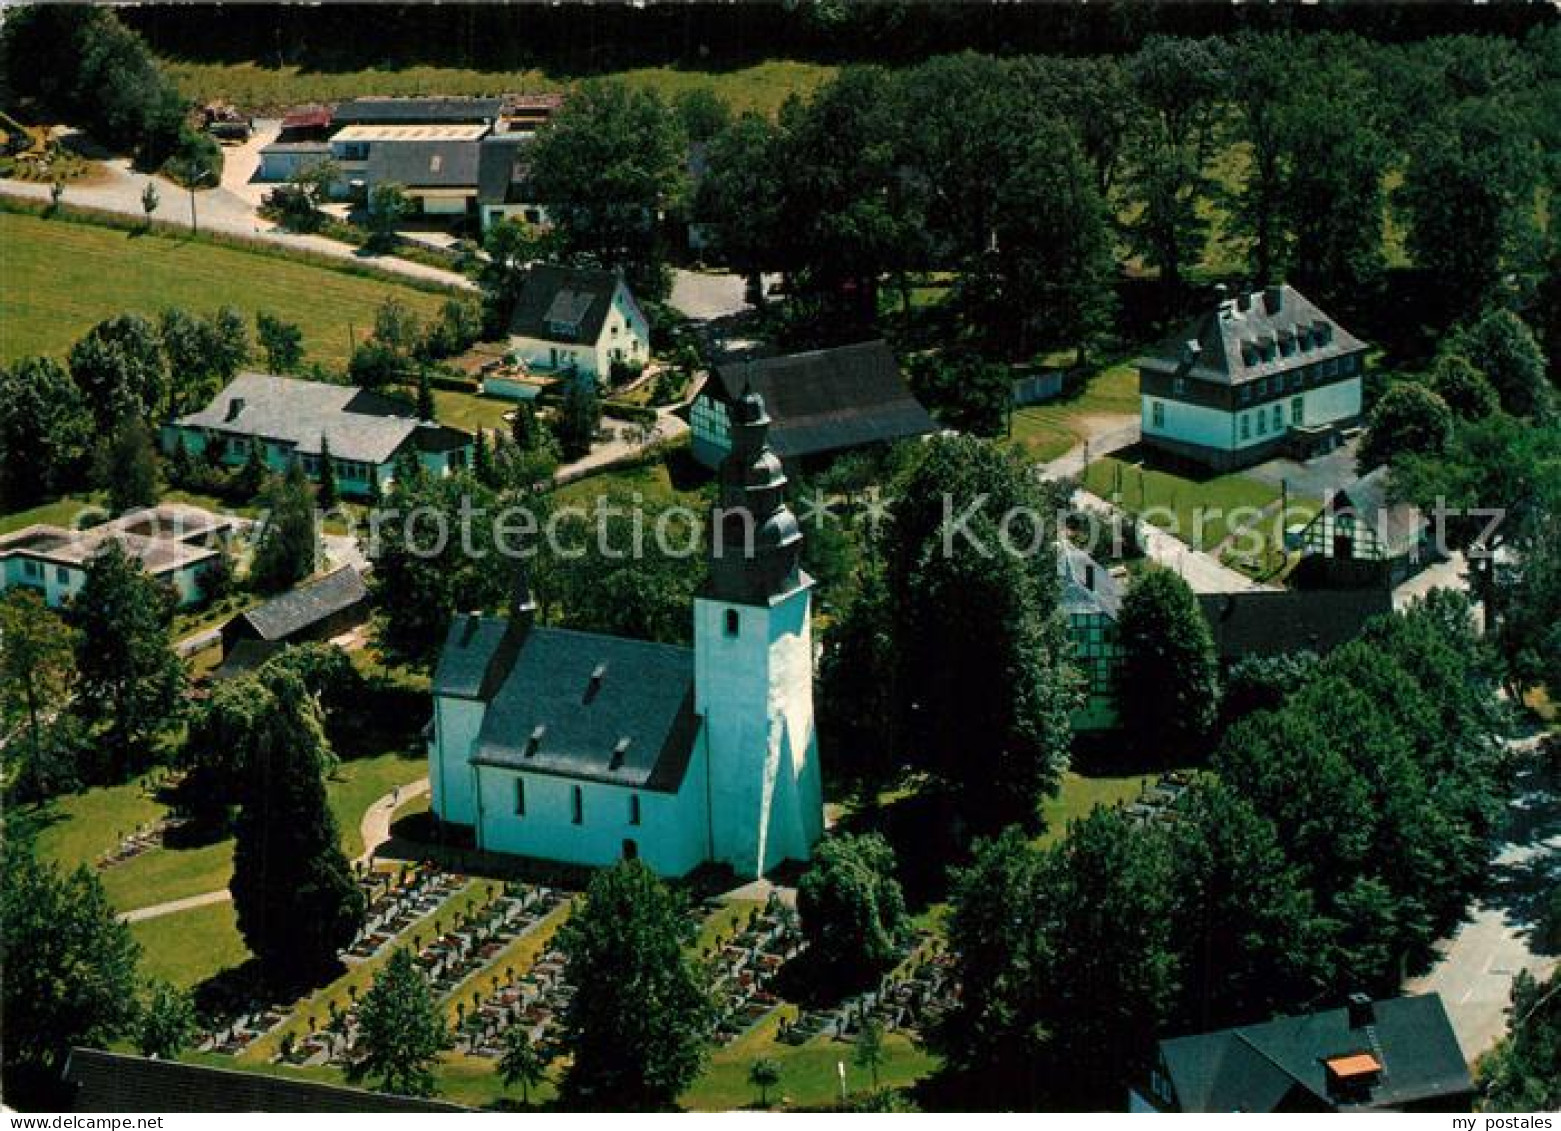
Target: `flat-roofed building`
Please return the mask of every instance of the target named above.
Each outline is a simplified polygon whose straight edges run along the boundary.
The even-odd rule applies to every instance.
[[[78,531],[50,524],[33,524],[0,538],[0,590],[18,586],[35,590],[49,607],[61,607],[82,590],[90,561],[113,541],[152,576],[170,586],[182,607],[205,599],[205,575],[218,568],[224,545],[235,529],[232,520],[198,508],[177,504],[160,504]]]

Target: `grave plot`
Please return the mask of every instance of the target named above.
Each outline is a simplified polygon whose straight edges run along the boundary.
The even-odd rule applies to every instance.
[[[502,1055],[504,1034],[517,1025],[524,1026],[534,1042],[546,1046],[555,1039],[558,1020],[574,995],[576,989],[564,979],[565,957],[556,947],[549,946],[528,969],[519,972],[510,968],[491,993],[472,1002],[470,1010],[464,1001],[456,1002],[456,1049],[460,1052],[493,1060]]]
[[[497,960],[515,941],[538,926],[564,899],[564,895],[549,888],[516,883],[487,885],[484,901],[455,917],[448,931],[437,917],[432,924],[432,937],[425,943],[420,931],[409,940],[417,952],[414,959],[438,997],[443,998]],[[309,1033],[299,1040],[289,1034],[280,1045],[276,1061],[297,1065],[346,1065],[353,1059],[358,1035],[356,985],[349,988],[350,1003],[345,1007],[333,1000],[322,1025],[315,1016],[309,1018]],[[465,890],[465,877],[456,889]]]
[[[1155,784],[1144,789],[1136,801],[1126,807],[1124,811],[1130,820],[1144,824],[1152,822],[1173,821],[1177,819],[1177,808],[1182,796],[1192,783],[1194,776],[1190,771],[1171,771],[1162,774]]]
[[[751,909],[746,915],[739,915],[730,937],[708,948],[703,956],[710,964],[713,978],[712,992],[717,1018],[714,1036],[718,1045],[727,1045],[755,1026],[783,1003],[771,988],[782,967],[803,949],[803,939],[795,913],[772,895],[764,907]],[[717,916],[727,913],[718,909]]]
[[[399,874],[369,872],[358,880],[370,902],[364,929],[341,956],[349,964],[365,962],[381,953],[396,938],[419,920],[430,914],[466,884],[466,878],[428,866],[404,868]]]
[[[185,824],[186,820],[181,817],[168,817],[151,824],[138,826],[132,833],[122,834],[115,847],[106,852],[95,861],[95,869],[102,871],[123,864],[153,850],[163,847],[165,835]]]
[[[794,1022],[782,1022],[777,1035],[779,1040],[796,1046],[823,1035],[838,1040],[854,1040],[869,1019],[876,1019],[886,1031],[903,1031],[915,1036],[931,1025],[957,998],[958,988],[952,976],[952,960],[939,939],[928,929],[918,929],[907,957],[882,978],[874,989],[846,1000],[834,1009],[803,1011]]]

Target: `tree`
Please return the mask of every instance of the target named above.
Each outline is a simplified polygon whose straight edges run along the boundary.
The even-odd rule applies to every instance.
[[[265,499],[266,513],[258,538],[251,568],[251,579],[259,589],[272,591],[284,590],[314,573],[320,561],[321,551],[313,497],[301,466],[295,458],[283,479],[273,481]]]
[[[320,449],[317,500],[320,507],[329,510],[337,505],[339,498],[334,460],[330,448],[328,437],[323,432],[320,441]]]
[[[166,406],[169,381],[161,341],[154,326],[139,315],[125,314],[100,322],[72,347],[69,356],[70,374],[84,396],[100,431],[110,431],[129,414],[151,419]]]
[[[1170,296],[1179,295],[1187,268],[1200,257],[1208,237],[1208,222],[1198,208],[1207,193],[1207,182],[1195,155],[1161,137],[1150,137],[1143,142],[1136,161],[1129,169],[1128,188],[1136,208],[1135,218],[1128,223],[1126,232],[1131,248],[1158,271],[1164,288]]]
[[[489,336],[501,337],[507,334],[514,304],[524,285],[530,267],[534,262],[550,260],[561,254],[558,237],[550,230],[540,231],[517,218],[506,218],[491,226],[482,240],[486,259],[480,268],[479,279],[483,292],[483,329]]]
[[[350,943],[365,919],[365,899],[342,852],[336,821],[327,803],[322,774],[330,755],[317,706],[297,676],[283,670],[266,675],[264,711],[239,758],[243,769],[242,806],[235,830],[234,867],[230,884],[239,932],[274,986],[296,988],[324,975],[335,965],[337,953]]]
[[[911,386],[917,397],[947,426],[955,430],[981,436],[996,436],[1005,428],[1012,402],[1012,381],[1006,366],[989,362],[970,348],[951,347],[939,355],[928,353],[912,355],[907,366]]]
[[[208,369],[210,374],[220,384],[228,383],[251,358],[252,348],[243,313],[231,306],[222,306],[204,319],[209,347]]]
[[[578,988],[562,1017],[562,1045],[572,1060],[563,1090],[569,1103],[634,1110],[662,1108],[673,1102],[698,1074],[711,1021],[711,1008],[703,981],[685,950],[692,929],[680,899],[657,880],[641,861],[625,861],[593,878],[583,902],[559,933],[569,982]]]
[[[36,768],[44,763],[47,748],[45,731],[53,727],[53,720],[69,704],[77,678],[74,633],[64,620],[46,607],[38,594],[17,586],[0,597],[0,639],[6,644],[0,651],[0,718],[4,718],[8,733],[18,724],[27,730],[27,760]]]
[[[1499,408],[1499,398],[1494,388],[1484,374],[1461,354],[1443,350],[1434,361],[1429,377],[1429,388],[1445,402],[1457,419],[1466,421],[1485,418]]]
[[[28,842],[9,835],[0,851],[0,938],[7,961],[2,988],[8,1093],[21,1084],[36,1085],[56,1078],[71,1047],[81,1045],[101,1046],[128,1032],[135,1018],[135,977],[139,948],[126,925],[118,921],[97,877],[85,865],[67,874],[53,864],[37,861]]]
[[[601,414],[600,401],[594,381],[586,377],[576,376],[567,380],[563,399],[555,426],[556,434],[565,460],[576,460],[588,454],[599,430]]]
[[[98,454],[96,480],[106,490],[110,508],[117,513],[157,504],[159,498],[158,465],[151,435],[142,418],[135,416],[125,419],[104,442]]]
[[[1058,507],[1018,460],[994,446],[968,438],[938,438],[923,446],[919,460],[897,485],[899,498],[884,543],[885,578],[894,619],[897,695],[902,714],[895,731],[907,744],[907,752],[961,800],[960,817],[988,832],[1015,821],[1031,829],[1039,828],[1041,799],[1056,790],[1072,739],[1069,718],[1073,697],[1065,670],[1067,644],[1057,611],[1058,587],[1054,537],[1045,524]]]
[[[882,1023],[874,1016],[870,1016],[863,1023],[857,1034],[853,1060],[857,1067],[866,1069],[871,1073],[872,1087],[875,1092],[879,1089],[879,1070],[884,1058],[884,1032]]]
[[[768,1094],[770,1089],[778,1087],[782,1079],[781,1067],[777,1061],[769,1057],[760,1057],[751,1063],[748,1073],[748,1083],[759,1090],[759,1106],[765,1108],[769,1106]]]
[[[693,204],[694,219],[712,228],[714,251],[729,268],[749,280],[749,292],[761,306],[764,300],[761,272],[786,262],[786,240],[781,218],[786,169],[780,130],[768,117],[748,111],[709,140],[706,149],[706,171],[699,180]]]
[[[424,365],[419,367],[417,387],[417,416],[420,421],[433,421],[436,414],[436,409],[431,380],[428,368]]]
[[[731,122],[731,112],[727,103],[708,86],[697,86],[679,92],[673,99],[673,110],[687,140],[692,143],[705,144],[719,134]]]
[[[1173,949],[1182,956],[1176,1013],[1181,1027],[1199,1032],[1262,1020],[1315,1000],[1322,982],[1322,948],[1311,897],[1298,870],[1286,858],[1274,828],[1229,788],[1213,782],[1198,784],[1178,805],[1178,820],[1169,826],[1170,847]]]
[[[303,356],[302,331],[296,324],[289,323],[262,310],[256,314],[257,337],[270,371],[280,374],[295,372],[301,364]]]
[[[831,752],[828,771],[833,779],[847,781],[862,800],[870,804],[891,781],[898,767],[899,750],[894,733],[899,708],[894,691],[894,621],[880,570],[864,570],[856,593],[839,611],[823,646],[817,682],[817,721],[821,747]]]
[[[268,479],[268,472],[263,447],[256,438],[251,437],[245,447],[245,459],[232,480],[232,489],[237,496],[243,499],[252,499],[258,496],[265,487]],[[208,451],[215,450],[215,445],[208,445]]]
[[[1428,272],[1442,296],[1444,310],[1454,316],[1474,313],[1498,297],[1503,273],[1525,264],[1533,248],[1533,198],[1538,172],[1530,135],[1512,107],[1501,100],[1473,99],[1458,103],[1442,113],[1430,115],[1409,142],[1408,163],[1395,202],[1407,223],[1406,243],[1416,264]],[[1484,365],[1483,357],[1472,355],[1477,364]]]
[[[193,1004],[189,994],[164,981],[156,980],[149,985],[147,999],[141,1007],[136,1026],[137,1049],[143,1057],[172,1060],[192,1042],[199,1030]]]
[[[1479,1063],[1479,1080],[1485,1096],[1485,1110],[1497,1112],[1553,1111],[1561,1106],[1561,1084],[1554,1067],[1561,1059],[1561,973],[1553,973],[1547,983],[1538,982],[1529,972],[1520,970],[1513,981],[1511,1019],[1507,1034]]]
[[[129,556],[117,541],[110,540],[87,563],[85,581],[70,609],[69,620],[78,631],[76,660],[80,678],[80,702],[87,718],[105,725],[110,774],[117,778],[130,768],[137,756],[144,754],[149,741],[175,714],[184,690],[184,669],[172,646],[171,629],[175,601],[170,591],[145,572],[138,560]]]
[[[0,505],[7,510],[19,510],[35,501],[70,487],[77,479],[95,427],[87,401],[62,365],[47,357],[25,357],[9,367],[0,367]]]
[[[460,531],[463,504],[477,515],[496,514],[501,497],[463,472],[439,479],[397,479],[393,513],[388,513],[372,556],[371,586],[382,615],[381,645],[396,655],[417,661],[431,656],[446,635],[451,617],[457,609],[501,607],[511,593],[504,571],[494,568],[494,522],[471,522],[471,553],[463,552],[459,536],[437,540],[437,530]]]
[[[515,445],[523,451],[529,451],[535,448],[543,437],[533,407],[529,401],[520,401],[516,405],[511,418],[511,437]]]
[[[975,270],[986,273],[1000,301],[990,311],[1002,319],[999,332],[1011,337],[1021,356],[1028,357],[1040,346],[1073,346],[1081,366],[1091,346],[1110,328],[1115,308],[1113,239],[1105,203],[1096,186],[1095,176],[1070,130],[1058,122],[1044,120],[1030,131],[1029,145],[997,190],[992,218],[995,253],[982,257]]]
[[[376,338],[361,343],[354,349],[349,361],[348,376],[353,384],[363,389],[378,390],[399,381],[404,371],[404,360],[394,349]]]
[[[658,301],[668,292],[657,229],[658,211],[683,195],[683,147],[677,122],[657,93],[609,79],[583,82],[539,132],[530,153],[530,178],[539,199],[549,201],[548,213],[565,256],[583,256],[605,267],[623,267],[636,294],[643,300]]]
[[[389,349],[400,359],[409,359],[417,350],[421,341],[421,325],[415,313],[396,296],[392,295],[382,301],[376,309],[372,340]]]
[[[435,1094],[436,1082],[432,1067],[439,1053],[449,1045],[449,1035],[441,1010],[425,976],[414,963],[411,950],[398,948],[379,972],[361,1002],[358,1010],[360,1056],[351,1064],[350,1075],[353,1080],[374,1079],[378,1090],[393,1094],[421,1097]]]
[[[149,178],[146,182],[141,195],[141,203],[146,219],[146,228],[150,229],[152,218],[160,203],[160,195],[154,182]]]
[[[377,181],[369,194],[367,218],[371,234],[369,244],[372,250],[386,250],[394,245],[398,228],[405,217],[411,213],[412,205],[402,185],[391,182]]]
[[[1368,430],[1358,452],[1357,465],[1362,474],[1371,469],[1391,462],[1404,453],[1435,455],[1444,449],[1451,435],[1453,424],[1453,413],[1447,404],[1436,392],[1417,382],[1399,381],[1392,384],[1373,407],[1368,418]]]
[[[1456,328],[1447,345],[1449,351],[1461,354],[1476,364],[1495,390],[1504,409],[1515,416],[1549,415],[1555,406],[1556,393],[1548,378],[1549,363],[1530,329],[1519,317],[1507,310],[1490,309],[1473,322]]]
[[[521,1086],[523,1103],[529,1107],[531,1091],[546,1082],[549,1060],[526,1026],[514,1025],[505,1031],[503,1038],[503,1052],[498,1064],[500,1078],[506,1088]]]
[[[1121,658],[1114,676],[1123,727],[1135,748],[1173,765],[1199,758],[1218,706],[1218,661],[1209,627],[1189,586],[1173,571],[1156,568],[1139,575],[1124,598],[1117,628]]]
[[[1319,660],[1317,654],[1305,649],[1270,656],[1250,655],[1232,665],[1224,677],[1218,730],[1222,732],[1242,719],[1259,711],[1274,710],[1282,706],[1287,696],[1301,688],[1311,677]]]
[[[799,882],[797,900],[802,929],[823,978],[835,987],[859,988],[892,966],[904,941],[907,924],[903,897],[895,875],[894,852],[879,834],[830,836],[817,845],[812,861]]]

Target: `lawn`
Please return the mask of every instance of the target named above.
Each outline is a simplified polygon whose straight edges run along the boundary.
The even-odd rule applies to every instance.
[[[510,427],[504,416],[515,408],[514,402],[475,394],[443,389],[434,389],[435,414],[440,423],[473,432],[480,428],[490,431],[498,430],[508,434]]]
[[[704,1072],[683,1097],[684,1105],[695,1110],[712,1111],[732,1110],[756,1104],[758,1092],[746,1081],[751,1064],[761,1057],[775,1060],[781,1067],[781,1085],[770,1093],[774,1106],[817,1106],[838,1102],[840,1090],[839,1064],[844,1063],[847,1088],[853,1093],[866,1090],[872,1085],[868,1071],[853,1064],[854,1045],[819,1036],[797,1047],[776,1040],[776,1032],[782,1017],[795,1019],[796,1007],[783,1006],[748,1034],[712,1055]],[[888,1033],[883,1039],[884,1059],[879,1068],[879,1083],[885,1087],[907,1086],[936,1070],[939,1060],[900,1033]]]
[[[648,507],[678,504],[702,513],[710,504],[709,488],[712,481],[708,472],[691,466],[693,461],[686,447],[680,447],[660,458],[597,473],[559,488],[553,497],[557,505],[594,508],[597,499],[606,496],[631,499],[635,493],[640,494]]]
[[[45,825],[37,838],[40,855],[73,867],[79,863],[90,864],[140,825],[157,821],[167,810],[135,784],[93,790],[54,801],[44,812]],[[99,874],[111,904],[121,910],[131,910],[227,887],[231,874],[232,839],[226,839],[197,847],[156,849]],[[361,823],[364,812],[379,797],[421,778],[427,770],[425,760],[389,753],[343,763],[337,775],[327,782],[328,802],[340,828],[343,849],[351,859],[363,852]]]
[[[1087,776],[1071,770],[1064,773],[1059,794],[1044,801],[1042,810],[1045,830],[1039,839],[1040,844],[1051,844],[1061,839],[1070,823],[1085,817],[1097,807],[1108,807],[1136,799],[1154,780],[1152,775],[1137,774],[1122,776]]]
[[[76,527],[81,518],[88,517],[98,521],[108,518],[110,514],[89,498],[68,496],[58,500],[18,512],[0,515],[0,534],[9,533],[33,524],[45,524],[71,528]]]
[[[302,327],[307,359],[342,367],[348,358],[350,333],[362,337],[372,328],[375,309],[392,294],[425,319],[436,315],[444,299],[440,295],[285,258],[157,234],[142,235],[85,223],[46,220],[33,216],[0,211],[0,246],[4,246],[4,270],[0,277],[0,363],[37,353],[64,357],[70,346],[98,321],[126,311],[154,316],[170,305],[201,312],[232,304],[252,322],[257,311],[268,311]]]
[[[1113,456],[1099,458],[1086,467],[1083,481],[1085,488],[1170,532],[1196,549],[1215,548],[1230,531],[1229,521],[1239,508],[1265,508],[1279,499],[1278,488],[1238,473],[1196,480],[1126,462]],[[1239,525],[1249,524],[1255,516],[1248,513]]]
[[[232,903],[219,903],[131,924],[130,932],[143,948],[140,970],[144,977],[163,979],[181,987],[190,988],[227,969],[240,965],[250,957],[237,929]]]
[[[1107,416],[1136,416],[1139,411],[1138,373],[1130,364],[1120,363],[1097,373],[1079,395],[1044,404],[1015,409],[1012,416],[1012,442],[1021,448],[1028,457],[1039,462],[1055,460],[1088,437],[1090,421]]]
[[[363,95],[491,95],[514,92],[534,93],[568,88],[570,79],[536,70],[490,72],[428,66],[336,72],[304,71],[295,66],[276,68],[250,63],[215,64],[167,60],[163,64],[186,98],[202,103],[223,98],[254,114],[306,102],[334,102]],[[668,98],[686,90],[708,86],[737,112],[753,110],[772,115],[792,92],[806,96],[836,73],[834,66],[775,59],[747,67],[705,72],[664,66],[626,70],[613,75],[632,86],[653,90]]]

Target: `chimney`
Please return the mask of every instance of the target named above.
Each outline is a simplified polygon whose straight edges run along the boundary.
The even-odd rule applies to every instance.
[[[230,400],[225,418],[225,422],[230,422],[236,419],[245,407],[246,403],[244,398],[240,397],[235,397]]]
[[[597,664],[591,673],[583,698],[583,704],[589,704],[601,690],[607,670],[606,662]]]
[[[1367,994],[1356,992],[1349,995],[1347,1002],[1349,1027],[1352,1031],[1365,1028],[1374,1023],[1374,1009],[1372,1000]]]
[[[534,623],[537,607],[529,586],[529,569],[524,559],[517,565],[508,610],[511,629],[527,633]]]
[[[1270,315],[1278,314],[1282,308],[1282,300],[1283,288],[1279,285],[1271,285],[1264,288],[1263,294],[1266,312]]]

